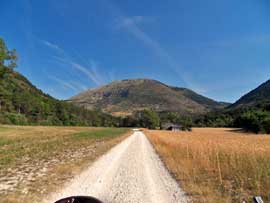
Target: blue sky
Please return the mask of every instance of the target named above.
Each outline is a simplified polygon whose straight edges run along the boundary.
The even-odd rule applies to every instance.
[[[170,85],[190,88],[197,92],[216,100],[233,102],[245,93],[270,78],[270,2],[266,0],[174,0],[167,1],[161,0],[136,1],[118,0],[45,0],[0,0],[0,36],[4,38],[10,48],[16,48],[19,54],[19,62],[18,71],[22,73],[39,88],[57,98],[66,99],[81,91],[107,83],[111,81],[129,78],[149,78],[159,80]]]

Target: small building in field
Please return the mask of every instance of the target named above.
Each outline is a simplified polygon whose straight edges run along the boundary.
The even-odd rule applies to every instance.
[[[180,131],[182,128],[182,126],[177,124],[170,123],[167,123],[163,124],[161,128],[164,130],[175,131]]]
[[[182,129],[180,125],[172,125],[166,130],[175,131],[180,131]]]

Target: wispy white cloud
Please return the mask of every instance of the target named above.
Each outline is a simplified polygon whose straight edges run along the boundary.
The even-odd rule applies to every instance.
[[[73,82],[69,82],[78,89],[84,91],[88,89],[87,86],[84,85],[80,83],[72,81]]]
[[[101,76],[98,71],[98,67],[96,62],[94,60],[90,60],[90,62],[83,60],[87,62],[87,65],[84,65],[76,61],[71,57],[69,55],[66,51],[56,44],[45,40],[40,40],[44,45],[53,49],[57,52],[57,55],[53,56],[53,58],[57,60],[57,61],[70,66],[75,70],[78,71],[83,74],[92,81],[95,85],[99,85],[103,84],[103,80]],[[68,85],[63,83],[61,83],[67,87]],[[78,53],[75,54],[82,58]],[[71,87],[72,86],[69,82],[69,86]],[[58,82],[61,82],[59,79]],[[72,89],[74,89],[74,84],[73,87]],[[85,88],[82,89],[85,90]]]
[[[60,63],[69,65],[70,66],[74,69],[85,75],[88,78],[96,85],[100,85],[103,84],[103,80],[101,76],[98,71],[98,68],[95,62],[92,59],[87,65],[87,66],[81,64],[69,58],[65,57],[53,56],[53,58],[60,62]]]
[[[72,84],[71,83],[66,81],[54,76],[49,76],[50,79],[55,81],[59,84],[64,88],[67,89],[71,89],[75,91],[78,91],[77,87]]]
[[[93,67],[87,68],[87,67],[72,61],[70,61],[70,63],[72,66],[74,68],[84,74],[92,81],[97,85],[101,85],[102,84],[102,80],[101,82],[100,77],[95,68],[95,67],[91,66]]]
[[[42,44],[43,44],[48,47],[57,51],[60,52],[64,53],[64,50],[57,45],[57,44],[44,40],[40,40]]]
[[[115,20],[115,27],[117,28],[130,27],[128,26],[138,25],[144,23],[149,23],[154,22],[154,19],[150,17],[137,15],[138,16],[124,17],[122,16]]]
[[[156,55],[164,61],[174,70],[178,69],[179,71],[180,66],[176,63],[172,56],[162,47],[160,43],[159,43],[148,35],[148,34],[140,29],[137,25],[133,24],[133,25],[126,27],[127,31],[139,40],[144,43],[147,47],[151,49],[155,55]]]
[[[179,67],[169,53],[162,47],[160,43],[155,40],[149,35],[140,28],[138,24],[139,24],[145,20],[145,17],[141,16],[126,17],[120,16],[122,17],[119,17],[118,24],[117,23],[115,27],[122,28],[129,33],[142,42],[149,48],[157,55],[162,59],[164,60],[174,69],[177,67]]]
[[[114,23],[115,27],[124,30],[129,33],[142,43],[156,55],[161,60],[167,63],[168,64],[168,68],[174,71],[184,83],[188,86],[192,86],[192,84],[185,78],[184,74],[183,74],[186,70],[182,68],[180,64],[178,64],[168,51],[156,40],[151,36],[144,31],[140,26],[143,22],[149,22],[149,21],[146,17],[137,15],[139,16],[128,17],[124,15],[122,10],[117,7],[112,1],[108,0],[107,1],[107,5],[117,20]]]

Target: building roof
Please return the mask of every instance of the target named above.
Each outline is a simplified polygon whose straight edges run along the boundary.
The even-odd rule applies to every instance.
[[[181,128],[181,125],[172,123],[166,123],[162,124],[162,126],[163,129],[174,128]]]

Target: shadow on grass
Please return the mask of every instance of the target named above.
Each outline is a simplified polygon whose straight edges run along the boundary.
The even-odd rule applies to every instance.
[[[238,128],[234,129],[227,129],[226,131],[234,133],[240,133],[246,135],[261,135],[259,133],[255,133],[251,131],[246,130],[241,128]]]
[[[241,128],[237,128],[235,129],[226,129],[225,131],[239,133],[247,133],[247,131]]]

